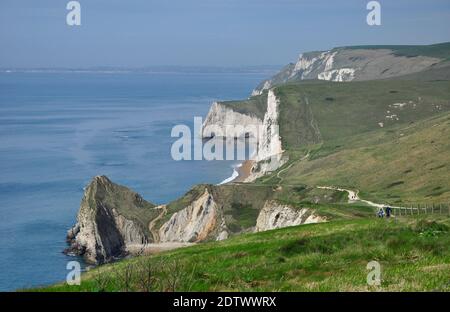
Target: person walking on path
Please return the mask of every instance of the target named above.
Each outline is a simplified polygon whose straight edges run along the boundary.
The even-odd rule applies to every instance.
[[[388,219],[391,215],[392,209],[390,206],[387,206],[385,210],[386,210],[386,216]]]

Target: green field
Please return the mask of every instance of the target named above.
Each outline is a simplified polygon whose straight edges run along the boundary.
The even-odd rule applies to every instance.
[[[450,236],[449,229],[450,221],[448,217],[430,216],[426,219],[411,217],[407,218],[383,219],[370,218],[336,221],[328,223],[305,225],[252,234],[243,234],[222,242],[214,242],[202,244],[152,256],[143,256],[95,268],[82,275],[82,282],[80,286],[72,286],[61,284],[43,288],[33,289],[33,291],[449,291],[450,261]],[[381,264],[382,281],[380,286],[368,286],[367,281],[367,263],[374,260]]]
[[[402,56],[410,57],[421,56],[425,56],[439,58],[443,59],[450,60],[450,42],[445,42],[447,43],[442,43],[430,45],[374,45],[358,46],[354,46],[344,47],[347,49],[388,49],[393,51],[395,55]]]

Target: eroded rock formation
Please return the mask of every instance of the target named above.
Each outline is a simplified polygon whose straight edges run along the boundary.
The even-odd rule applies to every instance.
[[[280,228],[305,224],[325,222],[326,218],[320,216],[314,213],[313,209],[307,208],[299,208],[299,209],[286,205],[280,204],[274,201],[267,201],[258,216],[255,228],[255,232],[265,231]]]
[[[67,253],[80,255],[84,257],[87,262],[96,264],[110,262],[127,254],[127,245],[134,244],[145,244],[152,240],[141,219],[145,219],[145,215],[151,215],[152,211],[153,205],[143,200],[137,193],[133,192],[126,188],[112,183],[106,176],[96,176],[86,189],[83,197],[77,217],[77,223],[68,231],[67,239],[70,246],[66,251]],[[130,214],[136,214],[136,218],[131,218],[127,213],[127,209]]]

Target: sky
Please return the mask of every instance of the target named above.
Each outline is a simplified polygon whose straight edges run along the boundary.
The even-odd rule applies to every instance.
[[[295,61],[299,53],[316,50],[324,50],[339,46],[370,44],[427,44],[450,41],[450,0],[381,0],[381,26],[369,26],[366,22],[368,0],[137,0],[79,0],[81,7],[81,26],[68,26],[66,20],[68,0],[0,0],[0,67],[5,68],[85,68],[101,66],[136,67],[171,65],[184,66],[239,66],[280,65]]]

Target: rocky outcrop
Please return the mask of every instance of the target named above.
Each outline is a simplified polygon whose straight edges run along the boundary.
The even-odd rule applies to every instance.
[[[262,120],[255,116],[241,113],[234,110],[225,104],[215,102],[211,107],[202,128],[202,138],[209,138],[215,134],[217,128],[221,128],[220,133],[225,134],[224,137],[229,138],[242,137],[247,134],[246,130],[251,129],[252,136],[256,139],[255,151],[251,159],[255,161],[250,175],[244,182],[250,182],[280,167],[287,159],[283,157],[283,153],[278,121],[280,103],[273,90],[269,90],[267,94],[267,107]],[[230,137],[228,132],[223,129],[228,126],[232,126],[245,130],[232,132],[232,136]],[[236,132],[240,133],[240,135],[235,135]]]
[[[169,220],[160,227],[159,234],[159,238],[160,242],[199,242],[209,238],[212,233],[216,232],[218,220],[218,207],[212,196],[206,187],[204,193],[185,208],[173,214]],[[221,233],[218,237],[223,237],[228,234]]]
[[[317,215],[309,208],[303,208],[297,209],[287,205],[280,204],[274,201],[267,201],[258,216],[255,228],[255,232],[265,231],[280,228],[305,224],[325,222],[326,218]]]
[[[382,79],[410,74],[425,70],[440,62],[442,59],[431,57],[418,55],[414,56],[403,56],[388,48],[378,49],[370,48],[336,48],[329,51],[310,52],[301,54],[295,64],[289,64],[273,77],[262,82],[252,93],[252,95],[259,95],[265,90],[271,89],[275,86],[286,82],[302,80],[315,79],[342,82],[356,80],[367,80]]]
[[[96,176],[86,189],[80,207],[77,218],[77,223],[67,232],[67,240],[70,246],[65,253],[79,255],[83,256],[88,263],[98,264],[110,262],[127,254],[127,246],[134,244],[145,244],[151,241],[151,236],[145,231],[145,226],[140,219],[145,219],[145,214],[151,214],[152,205],[146,202],[137,194],[124,187],[114,184],[106,176]],[[133,218],[126,216],[125,209],[132,213],[135,212],[137,217]],[[141,211],[141,218],[138,216]]]
[[[262,124],[262,120],[258,117],[241,113],[234,110],[227,105],[222,103],[214,102],[211,107],[207,115],[203,124],[201,136],[204,138],[211,138],[212,136],[227,137],[226,128],[228,126],[238,127],[241,126],[252,126],[257,127]],[[246,134],[244,132],[236,135],[234,133],[232,137],[242,137]]]
[[[283,165],[288,160],[283,155],[282,143],[279,131],[279,126],[278,122],[279,114],[279,107],[280,103],[273,90],[269,90],[267,98],[267,110],[262,123],[261,131],[259,132],[257,144],[257,152],[254,157],[255,162],[251,170],[251,175],[246,180],[246,182],[250,182],[270,172],[274,171]]]

